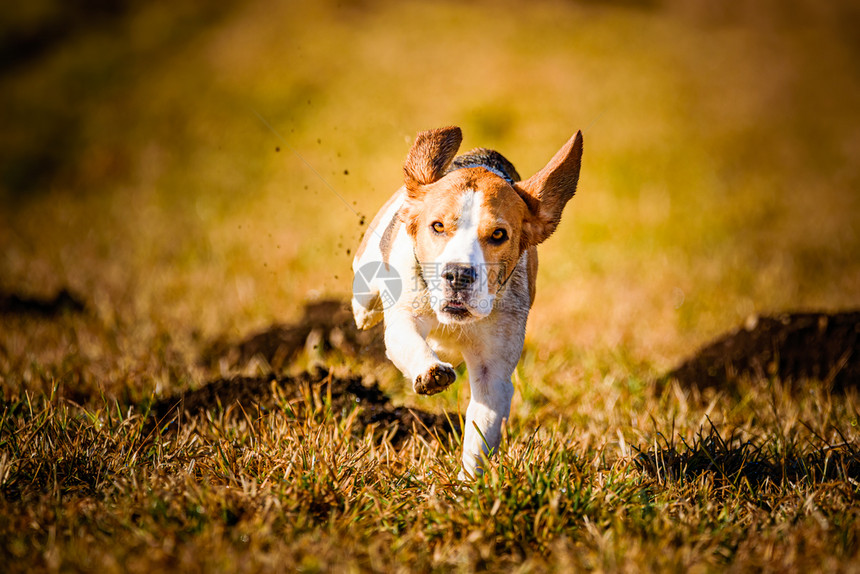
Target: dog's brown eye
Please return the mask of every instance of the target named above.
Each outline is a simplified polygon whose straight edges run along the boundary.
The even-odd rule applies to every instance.
[[[431,228],[437,233],[443,233],[444,231],[444,226],[442,222],[437,221],[433,223],[432,222]]]
[[[499,243],[507,239],[507,233],[504,229],[500,228],[494,231],[491,236],[492,240]]]

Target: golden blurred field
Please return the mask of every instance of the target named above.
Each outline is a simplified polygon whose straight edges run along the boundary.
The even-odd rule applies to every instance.
[[[860,9],[850,2],[760,1],[734,5],[679,1],[395,2],[166,2],[41,0],[1,9],[0,55],[0,294],[47,298],[66,287],[83,299],[88,313],[51,319],[0,314],[0,388],[5,409],[0,429],[5,520],[0,527],[10,533],[38,499],[54,512],[47,485],[22,489],[22,436],[39,437],[40,419],[28,401],[56,404],[55,392],[79,403],[66,415],[89,421],[236,373],[213,370],[197,360],[214,339],[238,340],[273,324],[298,320],[304,302],[350,295],[352,253],[377,209],[401,183],[403,160],[417,131],[449,124],[464,129],[463,151],[481,145],[502,151],[525,177],[538,170],[577,129],[584,130],[585,152],[579,187],[558,231],[540,248],[541,266],[512,420],[512,449],[524,448],[533,429],[574,438],[585,460],[631,461],[628,441],[649,446],[658,434],[692,437],[710,416],[716,425],[743,426],[743,437],[806,437],[805,423],[833,443],[857,444],[855,398],[816,391],[797,405],[774,385],[738,401],[725,395],[649,394],[650,382],[707,342],[755,314],[799,310],[833,311],[860,308]],[[521,545],[503,559],[453,559],[460,546],[434,546],[438,555],[411,567],[498,570],[517,563],[526,569],[578,567],[635,570],[617,544],[623,519],[595,526],[586,515],[581,532]],[[752,551],[681,538],[664,568],[798,567],[783,544],[807,536],[817,515],[807,514],[785,539],[767,530],[774,562],[751,560]],[[3,547],[3,555],[53,569],[87,569],[88,563],[64,554],[76,526],[51,530],[55,518],[33,518],[37,533]],[[827,569],[857,568],[857,522],[849,502],[839,551],[829,536],[808,558],[837,557]],[[463,406],[462,389],[420,402],[390,372],[379,377],[398,401],[430,410]],[[343,519],[309,522],[310,550],[359,539]],[[410,569],[410,560],[352,562],[335,551],[319,568]],[[207,569],[218,569],[220,531],[206,531],[206,545],[189,533],[184,552],[215,552]],[[643,537],[630,556],[659,549],[660,530]],[[752,527],[745,503],[729,512],[740,528]],[[298,552],[279,564],[315,569]],[[119,507],[136,505],[117,481]],[[390,546],[418,544],[400,530]],[[857,500],[856,482],[845,481],[846,500]],[[328,366],[363,370],[341,357]],[[189,565],[178,553],[161,565]],[[555,548],[545,564],[535,556]],[[473,509],[486,511],[477,493]]]
[[[374,5],[256,3],[220,8],[130,4],[126,13],[81,25],[58,44],[4,73],[2,285],[7,291],[41,293],[66,285],[90,296],[99,308],[130,319],[170,321],[175,336],[195,328],[208,335],[293,317],[299,301],[324,294],[343,296],[350,291],[349,262],[362,231],[358,214],[370,217],[401,182],[401,162],[416,131],[448,123],[463,126],[466,148],[485,145],[504,152],[525,175],[536,171],[576,129],[585,129],[587,152],[579,193],[558,233],[541,250],[540,293],[529,335],[532,344],[604,353],[623,346],[633,357],[664,367],[753,312],[856,307],[860,281],[857,221],[860,81],[849,6],[775,5],[733,10],[668,4],[540,3],[530,7],[409,3]]]

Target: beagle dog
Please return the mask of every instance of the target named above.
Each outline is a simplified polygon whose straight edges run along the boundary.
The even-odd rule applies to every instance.
[[[466,413],[461,478],[481,472],[481,460],[499,446],[503,420],[508,417],[514,389],[510,379],[522,352],[528,314],[534,299],[538,260],[536,246],[548,238],[558,226],[564,207],[575,193],[580,171],[583,141],[578,131],[539,172],[522,182],[513,165],[496,151],[480,148],[455,158],[462,139],[460,128],[448,127],[419,133],[404,164],[405,183],[378,212],[364,236],[355,257],[352,308],[357,327],[367,329],[384,319],[384,337],[387,356],[412,383],[415,392],[426,395],[437,394],[456,380],[454,366],[466,361],[472,395]]]

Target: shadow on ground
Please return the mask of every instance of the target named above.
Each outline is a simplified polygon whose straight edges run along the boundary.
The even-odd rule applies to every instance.
[[[238,405],[248,412],[265,411],[280,408],[295,416],[304,416],[304,409],[331,409],[332,413],[345,416],[357,407],[361,407],[353,425],[353,431],[362,435],[371,424],[376,427],[375,437],[384,437],[396,446],[413,434],[429,439],[449,435],[460,426],[457,413],[440,414],[394,405],[376,382],[368,382],[357,375],[339,376],[324,368],[294,376],[280,375],[304,351],[311,357],[323,359],[334,353],[366,363],[387,365],[381,325],[367,331],[357,330],[348,303],[337,300],[322,300],[306,303],[300,320],[292,324],[276,324],[236,342],[220,339],[214,342],[202,353],[201,364],[215,370],[243,370],[250,365],[264,363],[274,375],[248,377],[240,376],[215,380],[196,390],[158,401],[152,408],[153,421],[175,423],[183,413],[193,416]]]
[[[755,491],[768,484],[782,484],[787,480],[793,482],[804,480],[812,483],[849,478],[856,481],[860,476],[860,453],[848,440],[836,445],[824,444],[820,447],[804,454],[794,447],[784,451],[770,441],[760,439],[744,440],[734,435],[722,437],[712,422],[709,433],[702,431],[689,443],[680,438],[680,444],[676,444],[674,436],[671,442],[661,435],[663,443],[656,442],[646,450],[640,451],[634,460],[637,466],[663,482],[675,482],[692,481],[706,473],[714,472],[713,479],[716,485],[722,488],[743,483]],[[762,499],[757,500],[768,511],[774,510]]]
[[[348,303],[337,300],[322,300],[305,304],[302,318],[294,324],[277,324],[237,342],[230,342],[224,339],[215,341],[203,354],[201,363],[211,368],[244,368],[253,360],[261,360],[268,364],[274,372],[279,372],[303,351],[307,351],[312,357],[335,351],[345,356],[380,363],[385,361],[385,351],[381,324],[367,331],[359,331],[355,325]]]
[[[375,426],[374,435],[378,438],[384,437],[396,446],[414,434],[429,440],[438,437],[443,438],[459,427],[457,413],[439,414],[393,405],[389,397],[375,383],[367,384],[358,376],[339,377],[324,368],[292,377],[239,377],[215,380],[195,390],[160,400],[153,405],[150,413],[151,421],[166,431],[176,425],[182,416],[196,416],[211,412],[218,412],[239,407],[247,413],[264,413],[279,409],[292,417],[303,418],[309,411],[327,410],[337,416],[347,417],[355,408],[360,409],[351,427],[355,434],[363,435],[368,427]]]

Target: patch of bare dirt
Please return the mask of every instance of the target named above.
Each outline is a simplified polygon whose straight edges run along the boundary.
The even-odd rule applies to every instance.
[[[353,426],[354,433],[363,434],[368,425],[376,425],[380,437],[385,431],[392,444],[397,445],[414,433],[428,439],[435,435],[444,436],[451,433],[458,420],[456,413],[445,415],[393,405],[389,398],[375,383],[366,384],[357,376],[338,377],[323,368],[311,373],[304,373],[295,377],[237,377],[213,381],[196,390],[160,400],[152,406],[150,416],[153,423],[169,426],[177,421],[180,415],[195,416],[240,405],[248,414],[276,410],[289,410],[293,416],[302,416],[303,409],[325,407],[326,401],[334,414],[346,416],[355,408],[360,409]]]
[[[337,351],[346,356],[380,362],[385,361],[385,353],[382,326],[378,326],[366,331],[359,331],[355,325],[349,303],[336,300],[324,300],[306,303],[302,318],[294,324],[274,325],[239,342],[217,341],[206,350],[202,358],[203,364],[212,368],[220,365],[232,368],[243,368],[255,357],[263,359],[277,372],[287,365],[303,350],[311,351],[315,354]]]
[[[792,313],[751,318],[746,325],[736,328],[700,350],[667,375],[668,379],[674,378],[684,385],[702,388],[710,387],[721,388],[743,378],[761,379],[774,377],[788,383],[804,380],[818,380],[836,390],[860,387],[860,311],[832,313]]]
[[[66,289],[62,289],[52,298],[38,298],[23,296],[16,294],[8,294],[0,293],[0,315],[19,315],[36,316],[48,318],[54,317],[65,312],[74,313],[82,313],[87,309],[81,298]]]

